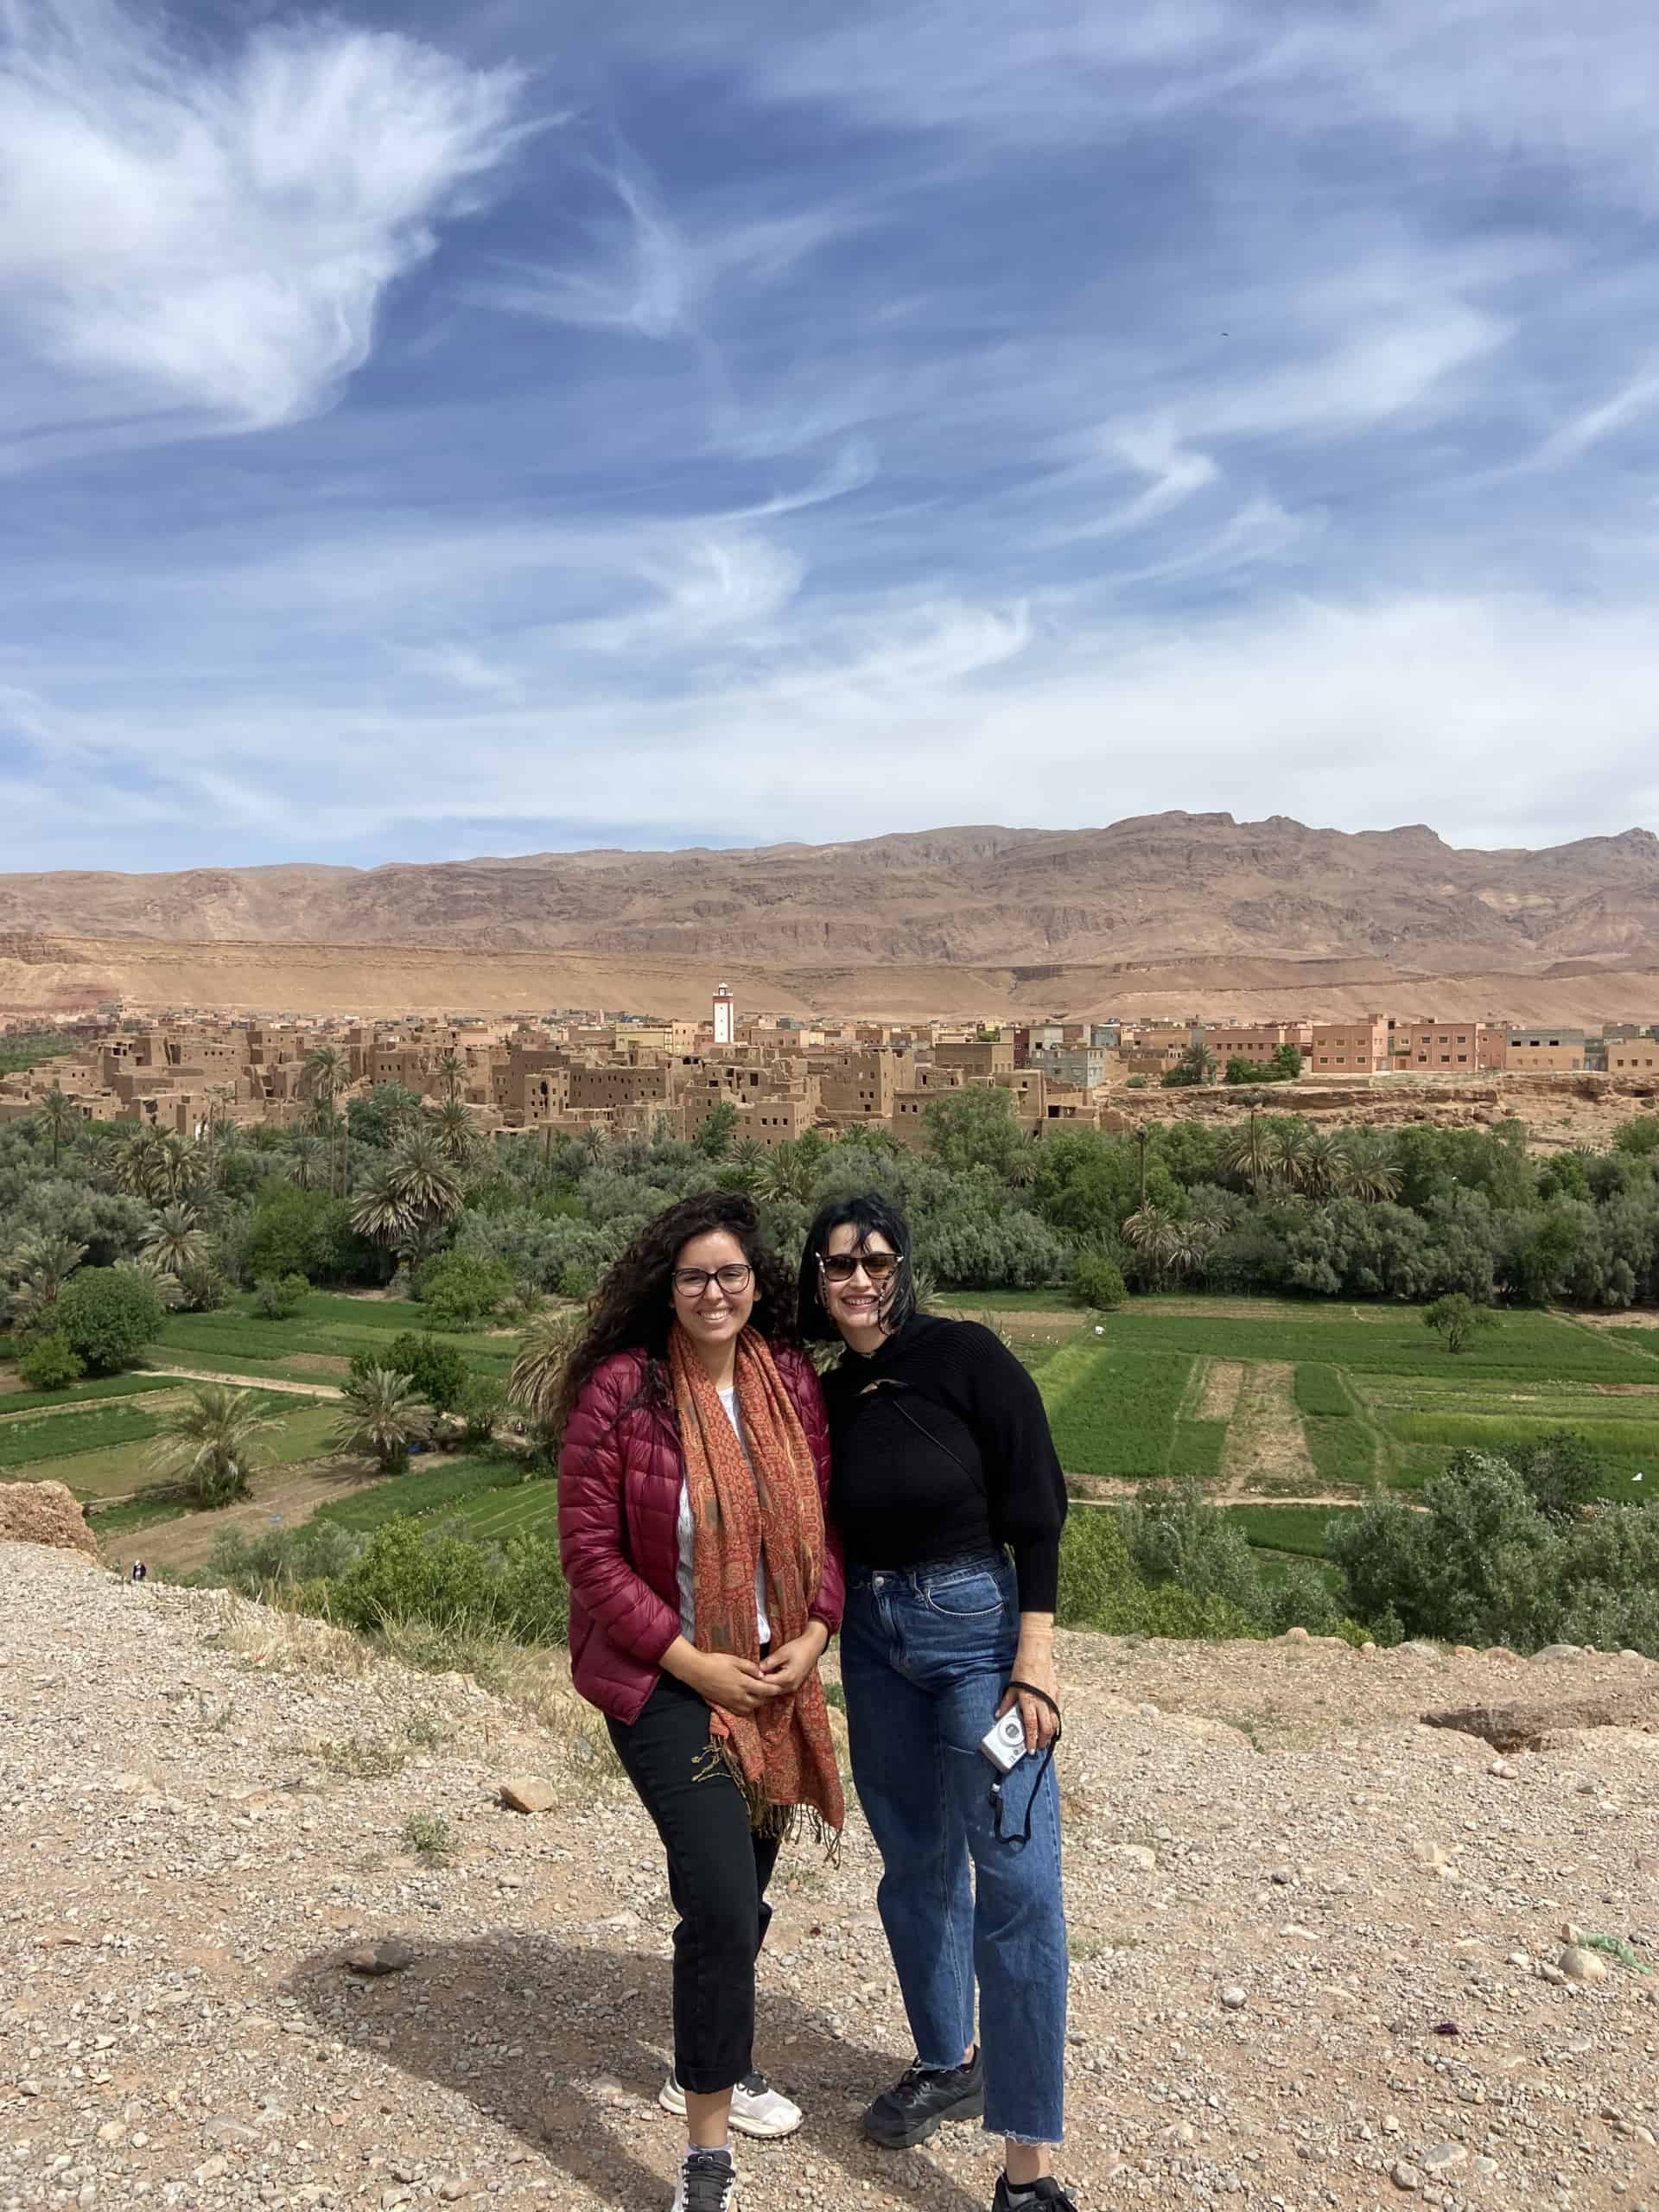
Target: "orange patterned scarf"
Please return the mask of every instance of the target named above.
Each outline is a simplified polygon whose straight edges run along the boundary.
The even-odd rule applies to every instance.
[[[803,1635],[821,1580],[826,1548],[816,1467],[798,1416],[763,1337],[746,1327],[736,1346],[735,1392],[747,1459],[707,1370],[677,1321],[671,1332],[669,1357],[692,1522],[696,1638],[698,1649],[757,1660],[760,1653],[755,1593],[757,1567],[764,1556],[767,1614],[774,1647]],[[788,1834],[804,1813],[815,1834],[837,1835],[844,1820],[844,1804],[822,1688],[816,1669],[795,1694],[770,1700],[748,1716],[711,1707],[711,1733],[724,1760],[745,1791],[754,1826],[765,1833]]]

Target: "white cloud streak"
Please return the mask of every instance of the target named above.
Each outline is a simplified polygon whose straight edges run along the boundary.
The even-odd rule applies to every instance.
[[[264,428],[294,422],[323,407],[369,354],[378,309],[390,285],[435,251],[438,222],[460,213],[512,148],[519,80],[511,71],[474,72],[413,40],[326,24],[266,27],[223,60],[168,48],[157,28],[106,0],[6,0],[0,7],[0,301],[10,334],[0,359],[12,389],[30,372],[38,429],[102,432],[118,437]]]

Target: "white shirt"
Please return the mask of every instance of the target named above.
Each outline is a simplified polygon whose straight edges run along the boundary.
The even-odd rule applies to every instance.
[[[694,1524],[687,1484],[683,1481],[680,1492],[677,1523],[678,1542],[678,1582],[682,1631],[688,1642],[695,1642],[695,1611]],[[766,1611],[764,1556],[757,1561],[755,1578],[755,1602],[759,1638],[763,1645],[771,1642],[771,1629]],[[749,1457],[737,1408],[734,1387],[720,1390],[720,1398],[747,1461]]]

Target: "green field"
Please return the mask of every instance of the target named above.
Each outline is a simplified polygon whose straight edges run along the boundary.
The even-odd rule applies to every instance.
[[[338,1362],[335,1376],[342,1377],[352,1357],[362,1352],[383,1353],[390,1338],[406,1332],[424,1332],[425,1310],[408,1301],[359,1299],[312,1293],[289,1320],[270,1321],[253,1313],[251,1299],[240,1298],[216,1313],[169,1316],[149,1354],[151,1363],[280,1379],[329,1380],[329,1371],[318,1370],[318,1360]],[[454,1349],[478,1371],[505,1381],[516,1349],[517,1336],[433,1331],[435,1340]]]
[[[1423,1326],[1419,1308],[1264,1306],[1254,1300],[1138,1300],[1075,1335],[1034,1370],[1067,1473],[1122,1480],[1198,1475],[1221,1497],[1230,1485],[1214,1481],[1229,1466],[1283,1471],[1237,1475],[1230,1491],[1255,1495],[1244,1507],[1252,1541],[1274,1551],[1317,1556],[1332,1504],[1298,1503],[1313,1497],[1357,1506],[1375,1485],[1414,1493],[1443,1471],[1456,1451],[1471,1448],[1498,1454],[1564,1427],[1586,1439],[1603,1460],[1602,1495],[1643,1503],[1659,1481],[1659,1365],[1648,1353],[1655,1332],[1594,1328],[1550,1313],[1506,1313],[1464,1353],[1453,1356]],[[1230,1454],[1230,1422],[1197,1417],[1203,1379],[1215,1361],[1236,1363],[1244,1375],[1292,1367],[1289,1407],[1283,1406],[1283,1386],[1252,1393],[1257,1425],[1267,1407],[1276,1432],[1236,1440],[1251,1448]]]
[[[156,1489],[160,1481],[152,1456],[167,1414],[145,1410],[142,1402],[72,1406],[63,1412],[0,1421],[0,1467],[10,1480],[51,1479],[63,1482],[82,1502],[91,1503]],[[260,1435],[260,1457],[264,1464],[283,1467],[321,1457],[329,1450],[329,1435],[339,1416],[335,1405],[289,1394],[259,1393],[260,1409],[277,1424]],[[161,1501],[148,1501],[148,1518],[161,1517]]]
[[[1258,1549],[1277,1559],[1319,1556],[1332,1512],[1356,1509],[1376,1484],[1412,1495],[1465,1447],[1502,1453],[1562,1427],[1585,1438],[1601,1458],[1605,1497],[1643,1503],[1659,1486],[1659,1330],[1596,1326],[1549,1312],[1505,1312],[1457,1357],[1423,1325],[1421,1309],[1192,1296],[1140,1299],[1103,1317],[1068,1313],[1054,1293],[950,1298],[947,1308],[997,1325],[1036,1379],[1067,1474],[1128,1484],[1193,1476],[1229,1507]],[[63,1393],[0,1395],[0,1467],[12,1478],[56,1476],[88,1502],[125,1497],[155,1484],[150,1457],[163,1412],[145,1405],[146,1395],[181,1386],[151,1373],[81,1383]],[[422,1324],[423,1308],[412,1303],[312,1294],[290,1321],[263,1320],[244,1298],[215,1314],[170,1316],[149,1356],[153,1363],[275,1378],[333,1381],[353,1357]],[[332,1501],[322,1514],[359,1529],[409,1514],[493,1538],[555,1526],[556,1485],[524,1476],[510,1458],[417,1459],[409,1474]],[[268,1394],[281,1426],[269,1435],[270,1459],[283,1467],[325,1454],[338,1410],[331,1402]],[[439,1337],[482,1373],[505,1378],[517,1344],[512,1334],[444,1332]],[[139,1495],[113,1511],[137,1526],[159,1503]]]

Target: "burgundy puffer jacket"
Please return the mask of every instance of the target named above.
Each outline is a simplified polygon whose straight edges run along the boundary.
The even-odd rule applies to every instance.
[[[570,1592],[569,1638],[575,1685],[581,1695],[625,1725],[635,1721],[658,1677],[661,1656],[680,1633],[677,1515],[684,1471],[672,1411],[640,1403],[646,1355],[627,1351],[604,1360],[585,1385],[568,1427],[561,1454],[558,1507],[562,1561]],[[828,1497],[830,1455],[827,1422],[817,1376],[808,1358],[796,1349],[773,1345],[773,1358],[803,1426],[817,1470],[821,1499]],[[825,1569],[810,1613],[833,1634],[841,1623],[843,1573],[839,1542],[826,1527]]]

